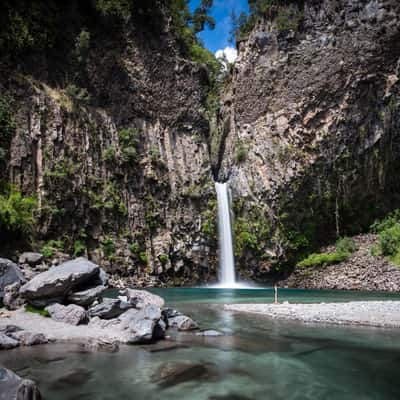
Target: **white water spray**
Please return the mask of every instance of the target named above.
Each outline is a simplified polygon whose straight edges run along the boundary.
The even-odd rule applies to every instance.
[[[217,194],[218,212],[219,243],[220,253],[220,257],[219,261],[220,267],[220,287],[231,288],[237,286],[236,282],[235,271],[232,232],[232,219],[230,203],[230,191],[227,183],[220,183],[216,182],[215,185]]]

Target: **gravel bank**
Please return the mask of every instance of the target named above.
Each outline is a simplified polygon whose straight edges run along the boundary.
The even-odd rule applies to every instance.
[[[20,310],[8,312],[11,317],[5,318],[0,318],[0,327],[8,325],[15,325],[26,331],[44,334],[49,340],[60,341],[85,342],[86,340],[91,339],[105,340],[125,342],[126,338],[124,334],[115,329],[110,328],[106,328],[84,325],[75,326],[55,321],[50,318],[45,317],[19,309]]]
[[[379,327],[400,327],[400,301],[360,301],[362,302],[306,304],[240,304],[224,305],[224,310],[252,313],[261,314],[269,317],[273,319],[283,319],[301,321],[307,323],[323,323],[347,325],[357,325]]]

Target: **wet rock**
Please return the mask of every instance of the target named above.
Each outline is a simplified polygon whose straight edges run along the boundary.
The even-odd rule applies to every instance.
[[[165,302],[163,298],[159,296],[145,290],[139,290],[131,289],[127,288],[120,291],[120,294],[127,297],[127,301],[136,307],[134,308],[141,309],[149,305],[154,305],[160,308],[164,306]]]
[[[43,344],[47,344],[49,341],[47,337],[41,333],[32,332],[24,331],[16,331],[18,332],[10,333],[9,336],[16,340],[21,344],[19,345],[27,346],[31,346]]]
[[[67,301],[78,305],[84,307],[90,306],[95,301],[102,301],[102,295],[107,288],[106,286],[101,285],[81,291],[73,293],[74,294],[69,295]]]
[[[128,309],[133,307],[130,303],[123,302],[119,299],[107,299],[109,298],[103,300],[103,302],[97,305],[90,308],[89,313],[90,317],[98,317],[102,319],[111,319],[115,318],[124,313]]]
[[[43,307],[55,302],[60,302],[66,298],[70,293],[86,284],[89,286],[99,275],[100,270],[98,266],[82,257],[66,262],[36,276],[26,284],[20,288],[20,294],[31,304],[38,307]]]
[[[132,309],[120,316],[121,324],[121,328],[125,330],[128,336],[127,342],[133,344],[148,343],[152,341],[162,339],[165,335],[165,325],[161,320],[161,312],[160,308],[153,305],[149,305],[140,310]]]
[[[17,282],[22,284],[26,281],[21,271],[17,265],[8,259],[0,258],[0,300],[3,300],[5,287]]]
[[[7,309],[11,310],[15,310],[21,307],[24,303],[24,299],[20,296],[19,291],[21,287],[21,283],[20,282],[16,282],[12,284],[5,287],[4,290],[3,304],[5,305]]]
[[[39,264],[40,264],[43,259],[43,255],[39,253],[33,252],[24,252],[26,253],[22,253],[19,258],[19,263],[22,264],[28,264],[33,267],[34,267]]]
[[[23,379],[11,371],[5,368],[0,367],[0,400],[40,400],[41,397],[38,389],[35,383],[31,380]]]
[[[172,387],[183,383],[205,379],[213,375],[207,365],[202,364],[198,363],[178,363],[168,362],[161,365],[157,371],[152,377],[153,383],[157,383],[160,387],[167,388]]]
[[[56,389],[60,389],[67,388],[73,386],[79,386],[84,384],[88,382],[92,375],[92,371],[82,368],[77,368],[70,371],[57,379],[51,384],[52,388]]]
[[[6,325],[4,326],[0,326],[0,333],[2,333],[6,335],[8,335],[15,332],[22,331],[22,328],[19,327],[15,325]]]
[[[88,325],[90,327],[94,327],[107,328],[115,326],[117,326],[120,324],[120,320],[117,318],[115,318],[107,320],[102,319],[96,316],[96,317],[91,318]]]
[[[89,339],[86,343],[82,345],[82,349],[89,352],[96,351],[112,353],[120,351],[119,350],[119,344],[117,341],[113,341],[108,339],[103,338],[101,339]]]
[[[19,342],[3,333],[0,333],[0,350],[6,350],[14,348],[19,346]]]
[[[213,337],[225,336],[224,335],[224,333],[214,330],[204,330],[206,331],[201,331],[196,333],[196,336]]]
[[[180,331],[188,331],[198,329],[198,326],[196,322],[189,317],[184,315],[174,317],[168,319],[168,325],[171,327],[176,328]]]
[[[83,307],[73,304],[66,306],[59,304],[54,304],[46,307],[46,311],[50,314],[51,318],[56,321],[66,323],[66,324],[77,325],[82,324],[88,322],[88,316],[86,311]]]

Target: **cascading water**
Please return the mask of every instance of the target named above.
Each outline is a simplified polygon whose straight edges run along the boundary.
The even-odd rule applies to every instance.
[[[231,215],[230,198],[230,191],[227,183],[220,183],[216,182],[215,185],[217,194],[218,212],[219,243],[220,251],[220,256],[219,260],[220,268],[220,287],[235,287],[236,283],[234,259],[233,247]]]

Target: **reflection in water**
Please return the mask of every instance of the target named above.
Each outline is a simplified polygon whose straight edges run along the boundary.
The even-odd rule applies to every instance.
[[[46,400],[88,399],[93,400],[129,399],[170,400],[184,399],[197,400],[308,400],[355,400],[387,400],[400,398],[400,389],[398,384],[400,377],[400,334],[395,330],[344,327],[337,326],[304,325],[292,322],[272,321],[257,315],[236,314],[224,311],[220,305],[229,302],[273,300],[273,291],[202,290],[194,289],[156,291],[167,298],[167,303],[194,317],[205,330],[211,328],[226,333],[221,337],[200,337],[193,334],[177,333],[173,340],[152,346],[122,347],[120,353],[83,353],[74,345],[50,345],[34,347],[26,347],[0,353],[0,363],[17,371],[20,375],[37,380]],[[309,291],[282,291],[280,300],[295,299],[303,301],[356,300],[386,297],[381,294],[373,294]]]

